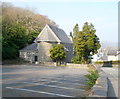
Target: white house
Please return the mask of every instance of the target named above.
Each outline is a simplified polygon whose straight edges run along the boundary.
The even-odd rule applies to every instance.
[[[99,49],[97,54],[93,55],[92,57],[93,59],[92,60],[93,62],[98,61],[107,61],[108,59],[108,54],[107,56],[108,51],[105,49]]]
[[[92,57],[92,59],[93,57],[92,62],[101,61],[115,61],[120,60],[120,51],[114,50],[113,50],[99,49],[97,54],[93,55]]]
[[[108,53],[108,61],[115,61],[120,60],[120,51],[119,51],[112,53]]]

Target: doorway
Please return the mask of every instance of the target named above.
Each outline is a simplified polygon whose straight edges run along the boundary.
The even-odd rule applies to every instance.
[[[35,56],[35,62],[38,61],[38,56]]]

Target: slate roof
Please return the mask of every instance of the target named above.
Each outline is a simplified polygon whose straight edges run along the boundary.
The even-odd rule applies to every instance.
[[[67,35],[63,30],[57,27],[50,25],[47,24],[45,27],[38,36],[35,40],[35,42],[38,41],[45,41],[56,42],[69,43],[73,43]]]
[[[109,50],[108,53],[108,55],[116,55],[117,54],[117,50]]]
[[[61,29],[57,27],[50,25],[47,24],[38,36],[34,41],[36,43],[33,43],[22,49],[19,51],[27,51],[25,50],[30,51],[37,51],[37,45],[36,41],[44,41],[55,42],[70,43],[72,44],[73,43],[71,39],[70,40],[70,36],[69,38],[66,33]],[[69,51],[66,47],[65,50]]]
[[[37,43],[33,43],[24,48],[19,51],[27,51],[25,50],[29,51],[27,50],[32,51],[37,51]]]

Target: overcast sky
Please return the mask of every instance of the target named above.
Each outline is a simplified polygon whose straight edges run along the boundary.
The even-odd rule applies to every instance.
[[[29,1],[23,2],[10,2],[14,5],[18,7],[31,8],[37,9],[36,10],[36,12],[46,16],[56,22],[59,26],[61,28],[68,34],[72,31],[75,24],[78,23],[80,28],[82,28],[83,25],[86,21],[93,24],[95,27],[97,31],[96,33],[100,39],[102,41],[113,42],[117,42],[118,40],[118,4],[117,0],[108,0],[110,1],[105,0],[101,0],[101,2],[95,2],[95,0],[92,0],[92,2],[85,0],[86,2],[75,0],[66,0],[68,1],[64,2],[65,0],[60,1],[62,2],[55,2],[55,0],[52,0],[51,2],[47,0],[37,1],[31,0],[28,2]],[[104,2],[105,1],[107,2]]]

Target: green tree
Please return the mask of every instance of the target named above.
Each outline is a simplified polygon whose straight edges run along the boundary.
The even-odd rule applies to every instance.
[[[39,34],[41,32],[35,31],[31,31],[28,35],[28,42],[29,44],[33,43],[33,42]]]
[[[76,24],[73,29],[73,38],[77,37],[77,35],[79,31],[79,26],[80,25]]]
[[[77,55],[82,58],[79,58],[81,62],[86,64],[89,60],[90,62],[90,56],[96,54],[98,49],[101,47],[99,39],[95,33],[96,33],[96,31],[93,25],[88,23],[89,22],[85,22],[82,28],[82,31],[75,31],[75,35],[76,34],[73,39],[74,39],[74,46],[76,54]]]
[[[10,59],[17,58],[18,56],[18,50],[26,46],[27,44],[27,35],[25,33],[26,31],[24,27],[17,23],[9,23],[9,24],[4,22],[4,21],[3,19],[2,30],[2,43],[3,41],[2,46],[2,58],[5,59]]]
[[[50,55],[51,53],[50,57],[55,61],[56,61],[56,65],[59,66],[57,65],[61,65],[61,61],[66,57],[63,45],[61,44],[55,44],[57,45],[53,45],[53,47],[50,51]]]
[[[71,31],[70,33],[70,37],[73,38],[73,35]]]
[[[49,17],[44,16],[40,14],[35,13],[33,10],[21,8],[13,6],[12,4],[3,2],[0,6],[2,9],[2,11],[0,11],[0,27],[1,25],[2,29],[0,29],[2,34],[0,34],[0,42],[2,46],[2,49],[0,46],[0,50],[2,50],[2,59],[10,59],[17,58],[19,53],[19,49],[20,49],[26,46],[31,43],[33,43],[34,38],[35,39],[46,24],[50,24],[56,26],[56,23],[48,18]]]
[[[72,37],[74,45],[73,54],[76,55],[76,51],[75,46],[76,40],[75,40],[78,34],[79,30],[79,26],[80,25],[76,24],[73,29],[73,36]],[[80,56],[77,56],[77,57],[73,59],[73,60],[77,59],[78,60],[77,58]],[[78,62],[77,61],[77,63],[78,63]]]

